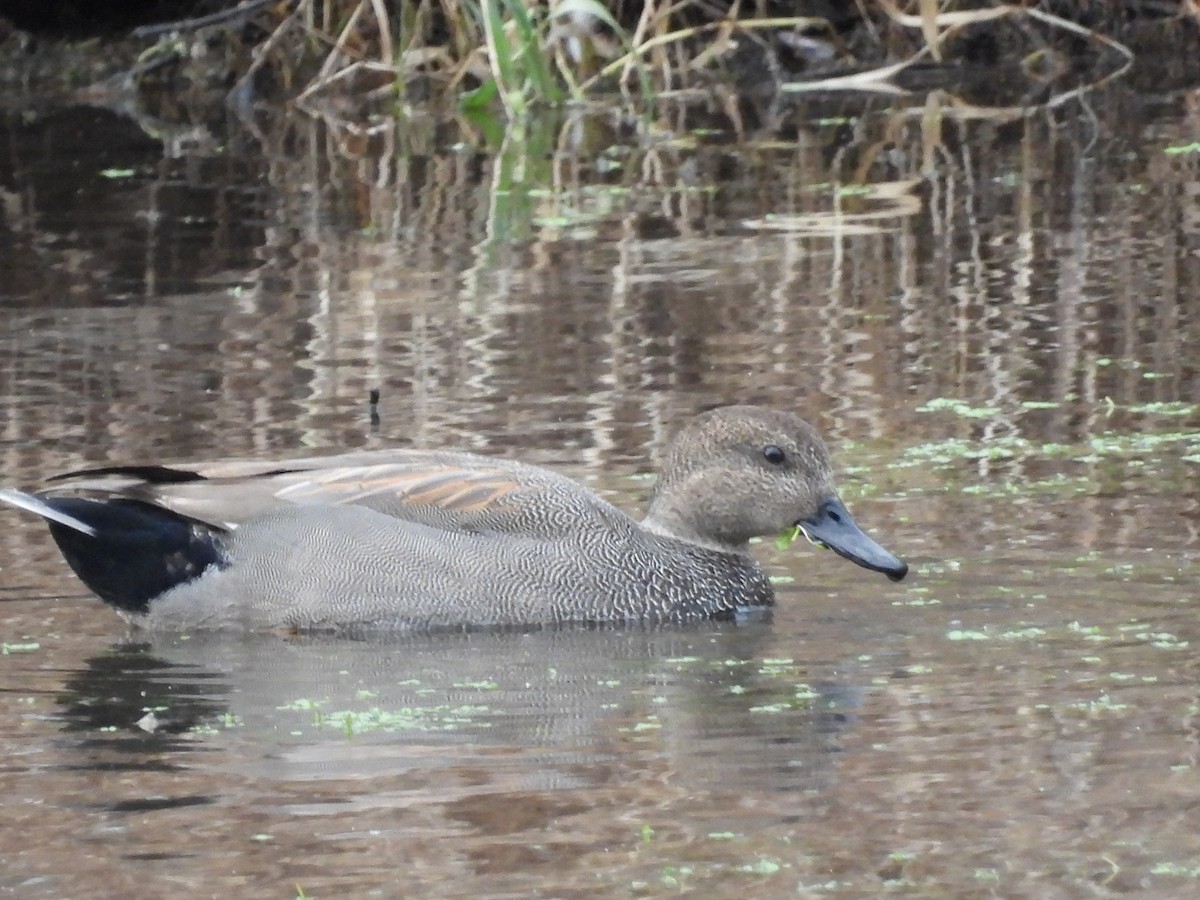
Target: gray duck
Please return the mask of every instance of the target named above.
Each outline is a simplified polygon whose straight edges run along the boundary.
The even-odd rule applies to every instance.
[[[795,414],[750,406],[729,406],[697,415],[680,430],[667,450],[648,514],[640,523],[579,483],[541,467],[468,453],[390,449],[285,461],[106,467],[58,475],[39,491],[0,490],[0,500],[42,516],[69,565],[88,587],[132,624],[157,629],[323,630],[500,627],[576,622],[671,622],[732,617],[740,610],[774,604],[771,582],[748,548],[751,539],[797,528],[812,541],[898,582],[908,566],[860,530],[837,495],[828,451],[815,429]]]

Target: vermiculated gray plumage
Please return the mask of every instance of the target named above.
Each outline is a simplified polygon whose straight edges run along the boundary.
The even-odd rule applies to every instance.
[[[860,531],[837,499],[828,455],[816,431],[795,415],[750,407],[728,407],[695,417],[671,444],[647,519],[640,524],[581,485],[547,469],[470,454],[426,451],[382,451],[282,462],[237,462],[174,467],[114,467],[65,475],[37,494],[0,491],[0,498],[45,517],[71,566],[97,593],[135,624],[156,628],[310,629],[487,627],[572,622],[681,621],[731,615],[739,608],[773,604],[770,582],[747,548],[749,539],[797,525],[844,556],[896,579],[908,568]]]

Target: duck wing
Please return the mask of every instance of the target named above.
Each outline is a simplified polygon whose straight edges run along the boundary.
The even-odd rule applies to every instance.
[[[396,519],[454,531],[519,534],[527,537],[560,535],[594,522],[598,527],[623,529],[634,525],[629,517],[577,482],[541,467],[464,453],[407,450],[365,452],[281,462],[234,461],[178,466],[120,466],[83,470],[54,477],[42,496],[135,500],[217,528],[228,529],[277,510],[290,507],[363,506]]]

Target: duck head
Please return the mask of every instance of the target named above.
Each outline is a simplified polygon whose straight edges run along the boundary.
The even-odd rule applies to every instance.
[[[663,459],[663,470],[644,525],[653,531],[727,552],[746,552],[749,539],[798,528],[813,542],[897,582],[907,575],[908,565],[878,544],[858,526],[836,493],[830,456],[816,429],[794,414],[746,405],[714,409],[691,420],[673,440]]]

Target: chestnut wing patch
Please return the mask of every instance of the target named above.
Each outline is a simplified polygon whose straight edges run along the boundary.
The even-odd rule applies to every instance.
[[[320,474],[312,473],[303,481],[284,488],[276,494],[281,499],[301,504],[311,503],[360,504],[373,499],[418,507],[434,507],[447,512],[478,513],[505,506],[503,499],[526,486],[513,478],[512,472],[499,468],[466,468],[444,465],[421,466],[384,464],[375,466],[339,469]]]

